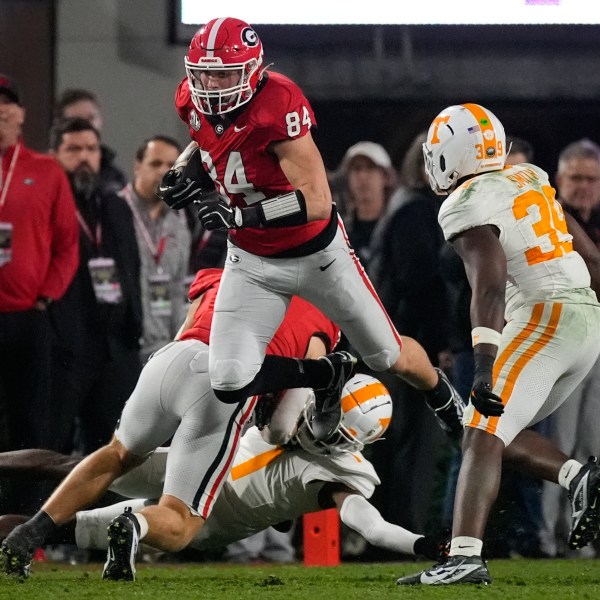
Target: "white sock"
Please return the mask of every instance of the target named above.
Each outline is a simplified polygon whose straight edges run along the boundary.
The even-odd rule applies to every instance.
[[[459,536],[453,538],[451,541],[451,548],[450,546],[449,556],[454,556],[458,555],[465,556],[481,556],[483,543],[482,540],[472,537],[466,536]]]
[[[568,459],[562,466],[559,472],[558,477],[558,483],[564,488],[568,490],[571,482],[574,478],[579,472],[583,465],[579,462],[573,459]]]
[[[147,520],[142,513],[134,513],[134,515],[137,519],[140,526],[139,540],[141,540],[148,534],[149,526]]]

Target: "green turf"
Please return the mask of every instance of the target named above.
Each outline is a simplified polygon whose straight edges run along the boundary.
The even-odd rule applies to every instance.
[[[412,587],[396,587],[395,578],[414,572],[430,565],[426,563],[345,564],[334,568],[291,566],[233,566],[229,565],[139,566],[137,582],[105,582],[100,579],[101,565],[95,564],[73,567],[55,563],[34,563],[32,578],[22,583],[0,576],[0,600],[52,600],[56,598],[83,599],[142,599],[213,600],[224,599],[241,600],[247,598],[262,599],[311,600],[315,599],[338,600],[395,598],[410,599],[447,598],[476,598],[533,600],[538,599],[564,600],[569,598],[596,600],[600,598],[600,561],[590,560],[494,560],[489,567],[495,582],[490,586]]]

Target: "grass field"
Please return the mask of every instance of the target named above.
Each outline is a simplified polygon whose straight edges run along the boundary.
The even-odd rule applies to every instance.
[[[415,572],[429,565],[424,563],[345,564],[339,567],[267,566],[237,566],[212,564],[165,566],[139,566],[137,582],[105,582],[100,579],[101,565],[95,564],[73,567],[55,563],[36,563],[31,578],[22,583],[1,576],[0,581],[0,599],[14,600],[95,599],[142,599],[215,600],[222,599],[241,600],[246,598],[276,600],[314,599],[341,600],[395,598],[425,600],[431,598],[484,598],[510,600],[555,599],[600,599],[600,560],[494,560],[489,567],[495,582],[490,586],[418,587],[396,587],[395,580],[398,576]]]

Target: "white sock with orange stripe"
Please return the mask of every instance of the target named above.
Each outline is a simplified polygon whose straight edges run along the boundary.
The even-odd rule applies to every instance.
[[[454,556],[458,555],[463,556],[481,556],[483,543],[482,540],[472,537],[466,536],[457,536],[452,539],[449,554],[449,556]]]
[[[559,472],[558,477],[558,481],[559,485],[568,490],[571,482],[579,472],[583,465],[579,462],[573,459],[568,459],[562,466]]]

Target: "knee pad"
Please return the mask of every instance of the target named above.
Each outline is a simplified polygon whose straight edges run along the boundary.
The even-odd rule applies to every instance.
[[[399,355],[399,347],[396,351],[392,351],[385,349],[376,354],[368,356],[362,356],[363,360],[368,367],[374,371],[379,372],[387,371],[396,361]]]
[[[219,360],[209,366],[209,372],[212,387],[221,390],[232,391],[241,389],[253,380],[259,368],[254,369],[250,366],[236,359]]]
[[[240,393],[255,377],[257,371],[252,369],[247,365],[235,359],[218,360],[210,370],[210,379],[213,390],[218,399],[226,403],[235,403],[246,398]]]

